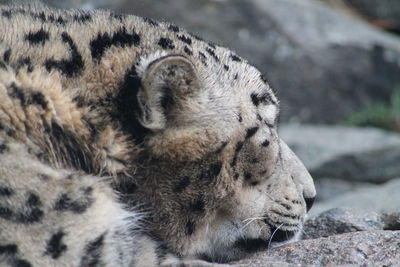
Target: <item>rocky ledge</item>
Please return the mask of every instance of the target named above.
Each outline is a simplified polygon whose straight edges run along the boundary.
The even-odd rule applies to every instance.
[[[250,266],[257,267],[266,266],[270,267],[295,266],[392,266],[400,266],[400,246],[399,242],[400,238],[400,231],[387,231],[377,230],[375,231],[349,233],[327,237],[306,240],[290,244],[257,254],[253,257],[236,263],[232,266]]]
[[[363,212],[359,210],[350,209],[336,208],[325,212],[307,221],[303,230],[305,239],[292,243],[255,254],[253,257],[232,263],[232,266],[251,266],[257,267],[266,266],[270,267],[279,266],[368,266],[400,266],[400,213],[383,214],[379,214],[372,212]]]

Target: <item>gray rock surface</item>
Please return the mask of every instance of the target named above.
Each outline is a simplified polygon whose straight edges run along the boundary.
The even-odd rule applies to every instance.
[[[312,239],[322,237],[324,237],[351,232],[374,230],[382,230],[386,227],[384,221],[378,213],[374,212],[366,212],[354,209],[346,208],[335,208],[324,212],[315,217],[308,220],[305,222],[303,230],[303,239]],[[397,221],[394,218],[393,221]]]
[[[234,266],[253,266],[257,267],[264,266],[398,266],[400,263],[400,248],[398,239],[400,234],[400,212],[381,214],[373,212],[364,212],[359,210],[344,208],[336,208],[320,214],[316,217],[309,220],[305,223],[303,230],[304,233],[303,240],[266,251],[260,252],[251,257],[231,264]]]
[[[353,181],[357,181],[377,183],[382,183],[387,181],[396,177],[400,177],[400,144],[380,149],[343,155],[331,161],[325,163],[310,172],[315,177],[326,177],[344,179]]]
[[[400,230],[400,212],[395,212],[391,213],[385,213],[381,215],[381,219],[384,223],[385,226],[384,227],[385,230]]]
[[[357,200],[360,191],[369,188],[374,188],[378,190],[380,186],[375,187],[372,183],[383,183],[400,176],[400,135],[373,128],[364,128],[337,126],[326,126],[286,124],[280,126],[279,132],[281,137],[294,151],[304,163],[314,178],[318,194],[316,204],[311,212],[322,212],[318,209],[320,201],[327,201],[334,198],[333,204],[328,204],[324,210],[352,202],[355,207],[362,206],[363,199]],[[386,203],[378,204],[380,200],[385,202],[384,193],[381,199],[376,196],[372,198],[375,203],[372,207],[385,206],[390,210],[400,206]],[[355,190],[357,191],[355,197],[350,193]],[[345,195],[346,201],[339,200]],[[377,211],[382,210],[378,207]]]
[[[359,182],[355,182],[341,179],[321,178],[317,178],[319,179],[314,179],[314,183],[316,188],[317,193],[317,197],[316,201],[317,203],[321,202],[328,201],[340,195],[346,194],[362,188],[371,188],[375,186],[374,184]]]
[[[310,239],[290,244],[259,253],[248,259],[242,260],[232,265],[239,267],[250,266],[254,267],[277,266],[352,266],[400,266],[400,248],[399,244],[400,236],[400,231],[387,231],[377,230],[375,231],[368,231],[349,233],[331,236],[326,238]]]
[[[338,207],[347,207],[367,211],[371,211],[380,213],[387,212],[396,212],[400,211],[400,179],[394,179],[382,185],[377,185],[372,187],[356,189],[355,191],[344,194],[323,202],[317,202],[309,212],[310,216],[312,217],[324,211]]]
[[[400,134],[391,133],[375,128],[363,128],[339,126],[324,126],[310,125],[288,124],[282,124],[279,129],[280,136],[300,158],[308,169],[312,171],[329,162],[333,161],[342,156],[350,154],[362,154],[369,151],[377,150],[400,145]]]
[[[378,27],[391,31],[395,32],[400,33],[400,1],[392,0],[378,0],[380,1],[372,0],[343,0],[339,1],[335,0],[323,0],[329,2],[333,5],[335,5],[339,8],[348,8],[344,11],[354,12],[361,17],[369,21]]]

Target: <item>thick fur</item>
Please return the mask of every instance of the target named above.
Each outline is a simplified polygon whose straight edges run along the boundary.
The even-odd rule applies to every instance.
[[[313,182],[303,165],[278,136],[276,124],[279,112],[278,101],[258,70],[228,49],[206,42],[176,26],[138,17],[119,15],[105,11],[55,10],[38,6],[0,7],[0,265],[19,266],[151,266],[187,263],[196,266],[207,266],[206,260],[224,262],[242,257],[252,252],[289,239],[300,231],[306,212],[306,204],[316,196]]]

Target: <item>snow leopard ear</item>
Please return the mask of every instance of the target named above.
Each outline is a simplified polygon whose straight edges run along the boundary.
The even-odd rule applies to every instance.
[[[142,74],[142,85],[137,94],[138,102],[140,110],[139,115],[139,120],[144,127],[153,130],[160,130],[165,128],[169,116],[178,110],[184,99],[189,97],[199,90],[199,82],[196,69],[192,62],[183,56],[177,55],[168,55],[157,59],[149,63]]]

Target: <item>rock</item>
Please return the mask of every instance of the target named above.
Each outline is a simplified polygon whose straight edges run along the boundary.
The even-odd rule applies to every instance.
[[[374,230],[383,230],[385,227],[385,223],[379,214],[375,212],[368,212],[347,208],[335,208],[324,212],[315,217],[310,219],[305,222],[303,230],[303,239],[312,239],[322,237],[326,237],[339,234],[351,232]]]
[[[387,230],[400,230],[400,212],[396,212],[392,213],[386,213],[382,214],[381,219],[384,223],[385,224],[384,229]]]
[[[349,233],[331,236],[326,238],[310,239],[292,243],[257,254],[252,257],[232,264],[234,266],[240,267],[249,266],[255,267],[268,266],[333,266],[343,265],[366,266],[400,266],[400,248],[399,244],[400,236],[400,231],[387,231],[377,230],[375,231],[366,231]]]
[[[282,139],[290,146],[303,162],[314,178],[318,193],[316,203],[349,193],[356,189],[369,188],[374,185],[366,182],[379,183],[383,183],[389,180],[400,176],[400,135],[373,128],[362,128],[338,126],[327,126],[284,124],[280,126],[279,132]],[[357,199],[350,200],[358,203]],[[338,207],[330,205],[328,208]],[[312,212],[317,208],[313,208]]]
[[[348,13],[352,13],[357,16],[365,19],[376,26],[396,33],[400,33],[400,2],[391,0],[382,0],[378,1],[372,0],[343,0],[339,1],[335,0],[324,0],[324,1],[337,8]]]
[[[341,156],[331,161],[325,163],[316,169],[312,170],[311,173],[314,177],[326,177],[344,179],[354,181],[358,181],[378,183],[382,183],[396,177],[400,177],[400,145],[397,145],[380,149],[363,152],[354,153]]]
[[[315,179],[328,178],[344,179],[350,188],[352,182],[360,182],[383,183],[396,177],[400,177],[400,134],[391,133],[381,130],[373,128],[362,128],[339,126],[326,126],[285,124],[280,127],[280,136],[287,143],[303,162]]]
[[[371,187],[358,189],[352,192],[337,196],[336,198],[323,202],[315,203],[309,214],[312,217],[324,211],[338,207],[347,207],[367,211],[371,211],[380,213],[389,212],[396,212],[400,211],[400,179],[394,179],[382,185],[378,185]]]
[[[370,188],[375,186],[369,183],[355,182],[341,179],[321,178],[317,178],[319,179],[314,179],[314,183],[317,191],[317,196],[316,203],[327,201],[338,196],[338,195],[342,195],[346,193],[352,192],[358,189],[365,188]]]
[[[345,208],[336,208],[323,213],[307,221],[304,226],[303,230],[305,239],[300,241],[258,253],[248,259],[244,259],[231,264],[235,266],[308,266],[396,266],[400,264],[400,247],[398,239],[400,235],[400,212],[380,214]]]
[[[337,126],[327,126],[288,124],[280,125],[279,132],[281,137],[300,158],[309,170],[314,170],[325,164],[345,155],[352,154],[361,154],[373,150],[377,150],[400,145],[400,134],[396,134],[373,128],[364,128]]]

